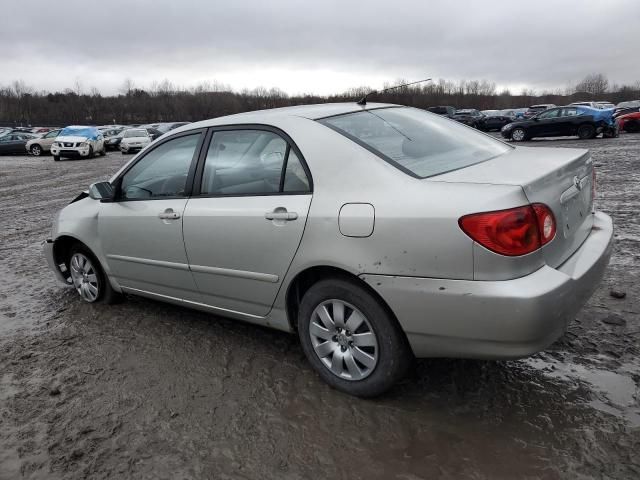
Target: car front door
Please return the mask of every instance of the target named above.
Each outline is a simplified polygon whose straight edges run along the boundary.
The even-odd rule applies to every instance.
[[[184,217],[184,239],[191,269],[205,304],[223,313],[240,313],[251,317],[262,317],[269,312],[288,269],[300,243],[312,197],[311,177],[300,152],[290,139],[277,130],[262,127],[234,129],[218,129],[212,132],[209,145],[199,164],[193,194],[186,207]]]
[[[189,267],[183,239],[183,216],[190,190],[196,162],[204,137],[204,131],[198,130],[174,136],[156,146],[137,159],[115,180],[116,196],[115,201],[101,204],[98,220],[99,235],[111,274],[121,286],[133,293],[158,295],[166,298],[197,301],[199,294]]]
[[[532,132],[531,136],[555,136],[560,134],[559,123],[559,114],[561,109],[557,108],[553,109],[550,109],[543,112],[533,119],[532,126]]]
[[[0,153],[11,153],[12,151],[12,141],[13,135],[5,135],[7,136],[0,137]]]

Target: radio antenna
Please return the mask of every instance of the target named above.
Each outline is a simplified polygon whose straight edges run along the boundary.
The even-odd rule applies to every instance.
[[[387,92],[387,91],[421,83],[426,82],[431,80],[431,77],[426,79],[420,80],[404,84],[386,88],[379,91],[377,90],[372,90],[363,96],[357,103],[359,105],[367,105],[367,98],[369,95]]]

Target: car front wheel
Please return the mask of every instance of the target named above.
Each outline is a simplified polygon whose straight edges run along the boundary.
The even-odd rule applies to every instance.
[[[517,142],[518,142],[526,140],[526,133],[524,129],[520,128],[516,128],[512,131],[511,138],[511,139]]]
[[[113,290],[106,275],[102,269],[99,263],[87,248],[79,244],[72,249],[69,261],[69,270],[73,285],[83,301],[90,303],[114,303],[119,299],[120,295]]]
[[[337,389],[349,394],[362,397],[372,397],[384,393],[405,375],[412,360],[412,355],[407,341],[395,319],[379,301],[361,285],[347,279],[335,278],[320,281],[311,287],[304,296],[299,308],[298,327],[300,340],[307,359],[325,382]]]

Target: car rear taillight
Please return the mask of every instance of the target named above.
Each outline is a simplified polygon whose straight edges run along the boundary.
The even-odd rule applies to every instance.
[[[556,231],[555,219],[551,210],[545,204],[538,203],[505,210],[477,213],[464,216],[459,219],[459,224],[462,230],[475,241],[486,248],[497,253],[508,256],[518,256],[530,253],[540,248],[554,238]]]

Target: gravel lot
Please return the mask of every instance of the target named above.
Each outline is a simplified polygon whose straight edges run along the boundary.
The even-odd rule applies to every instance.
[[[53,214],[93,181],[109,178],[128,158],[117,153],[92,160],[53,162],[51,157],[0,157],[0,367],[0,478],[206,478],[287,479],[308,478],[429,479],[438,478],[509,479],[640,478],[640,135],[627,134],[615,139],[533,141],[529,145],[590,148],[598,168],[598,207],[612,215],[617,229],[615,252],[603,283],[564,337],[548,351],[526,360],[503,362],[448,360],[419,361],[410,377],[386,396],[373,400],[357,400],[330,389],[311,371],[294,336],[135,297],[117,306],[89,306],[76,298],[75,292],[57,286],[40,252],[40,242],[47,236]],[[611,297],[610,290],[627,293],[625,298]]]

